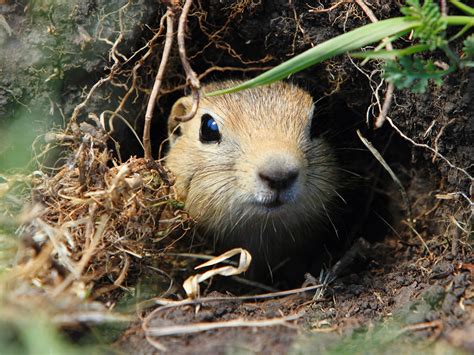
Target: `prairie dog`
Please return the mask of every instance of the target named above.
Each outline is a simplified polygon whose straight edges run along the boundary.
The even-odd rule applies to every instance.
[[[183,97],[174,104],[169,119],[170,149],[165,163],[176,177],[175,187],[188,212],[196,219],[199,231],[205,235],[213,236],[221,247],[227,248],[240,246],[249,249],[254,259],[274,260],[273,264],[294,250],[304,248],[307,241],[318,239],[322,226],[330,222],[329,212],[340,184],[336,158],[334,152],[323,138],[312,136],[312,125],[317,123],[317,117],[313,117],[314,106],[312,98],[307,92],[294,85],[282,82],[215,97],[206,97],[205,93],[233,85],[238,82],[227,81],[204,86],[198,111],[194,118],[188,122],[178,123],[174,118],[190,111],[192,104],[191,96]]]

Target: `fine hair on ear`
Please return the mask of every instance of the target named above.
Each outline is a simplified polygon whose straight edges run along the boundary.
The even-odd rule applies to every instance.
[[[173,144],[177,138],[181,135],[181,131],[179,126],[180,122],[175,118],[177,117],[186,115],[191,109],[192,105],[192,98],[188,95],[177,100],[173,105],[168,120],[168,132],[169,136],[170,144]]]

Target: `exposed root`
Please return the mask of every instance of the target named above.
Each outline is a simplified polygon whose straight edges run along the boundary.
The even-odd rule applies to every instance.
[[[437,157],[439,158],[452,168],[457,170],[464,174],[471,182],[474,180],[472,176],[468,173],[466,169],[459,167],[454,164],[443,155],[438,152],[433,148],[425,144],[415,142],[412,138],[409,137],[400,130],[394,123],[391,118],[387,116],[386,119],[395,130],[401,137],[409,142],[414,146],[426,149],[430,151],[434,154],[434,158]]]

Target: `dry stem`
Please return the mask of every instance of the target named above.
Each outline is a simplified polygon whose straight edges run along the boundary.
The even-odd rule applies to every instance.
[[[375,128],[380,128],[383,124],[386,119],[389,110],[393,99],[394,88],[395,88],[393,83],[389,83],[387,87],[383,104],[378,116],[375,122]],[[355,0],[357,4],[358,4],[373,23],[377,22],[378,20],[377,18],[370,8],[365,4],[364,0]],[[388,41],[385,46],[387,50],[393,50],[393,45]]]
[[[186,24],[189,11],[192,4],[192,0],[186,0],[184,5],[179,19],[178,28],[177,38],[179,50],[180,59],[184,70],[186,74],[186,78],[187,84],[191,87],[193,95],[193,102],[191,111],[185,115],[175,117],[175,119],[181,122],[187,121],[193,118],[197,111],[199,104],[200,95],[199,92],[200,86],[200,82],[196,74],[193,70],[190,65],[186,54],[185,41]]]
[[[288,321],[292,321],[302,317],[305,313],[301,312],[301,313],[294,314],[282,317],[258,320],[253,320],[237,319],[228,321],[214,322],[204,322],[192,324],[160,327],[153,327],[143,326],[147,337],[153,336],[157,337],[164,336],[186,334],[196,333],[216,329],[242,327],[265,327],[281,325],[286,326]]]
[[[174,21],[174,8],[169,6],[166,14],[167,20],[167,30],[165,43],[162,58],[148,103],[145,118],[143,138],[143,143],[145,150],[144,155],[146,160],[151,160],[152,156],[150,138],[151,121],[152,119],[156,101],[161,85],[163,78],[163,76],[166,66],[173,41]]]
[[[410,227],[412,226],[413,220],[412,215],[411,206],[409,202],[408,196],[403,185],[396,175],[390,167],[386,162],[382,156],[372,144],[366,138],[362,136],[361,132],[357,129],[357,133],[361,141],[381,164],[390,175],[392,179],[397,185],[400,193],[404,202],[407,212],[407,220]]]

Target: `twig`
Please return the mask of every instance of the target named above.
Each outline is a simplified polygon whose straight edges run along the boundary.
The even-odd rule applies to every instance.
[[[456,122],[457,118],[454,118],[449,121],[448,122],[446,125],[442,126],[436,137],[434,141],[435,150],[435,154],[433,155],[432,162],[434,163],[436,159],[438,152],[439,148],[438,144],[439,140],[447,127],[453,123]]]
[[[174,6],[169,6],[166,14],[167,22],[167,27],[166,38],[161,61],[158,71],[148,103],[145,118],[143,137],[143,143],[145,150],[144,155],[146,160],[151,160],[152,158],[150,138],[151,121],[152,119],[156,101],[162,82],[164,73],[173,41],[174,23]]]
[[[81,311],[83,312],[64,313],[53,316],[51,320],[53,324],[63,326],[77,326],[78,323],[87,323],[88,325],[95,324],[101,324],[115,322],[113,323],[124,322],[130,322],[134,320],[133,316],[107,312],[95,311]]]
[[[440,0],[440,11],[442,16],[446,16],[447,14],[447,7],[446,0]]]
[[[357,129],[357,134],[362,142],[382,165],[389,174],[398,187],[400,193],[404,202],[406,208],[407,216],[407,220],[410,227],[412,226],[413,221],[411,208],[407,194],[402,184],[394,172],[374,146],[364,137],[362,136],[361,132]]]
[[[311,291],[323,287],[323,285],[314,285],[290,290],[251,296],[229,297],[204,297],[193,299],[188,299],[177,301],[165,299],[156,299],[156,303],[162,305],[150,313],[144,320],[142,324],[142,328],[145,332],[147,341],[158,349],[165,351],[167,348],[151,337],[158,336],[194,333],[214,329],[236,327],[258,327],[280,325],[287,325],[286,321],[295,320],[304,315],[304,311],[299,313],[284,317],[254,321],[247,321],[238,319],[226,322],[204,323],[200,323],[188,325],[181,325],[166,327],[157,327],[153,328],[149,327],[149,323],[156,318],[157,313],[177,307],[192,305],[200,305],[207,302],[238,301],[264,299],[286,296],[303,292]]]
[[[181,13],[179,20],[177,37],[179,53],[183,68],[186,74],[186,80],[188,84],[191,87],[193,95],[193,102],[192,106],[191,111],[184,115],[175,117],[176,121],[184,122],[189,120],[193,118],[197,111],[199,104],[200,96],[199,92],[200,86],[200,82],[196,74],[193,70],[190,65],[186,54],[185,41],[185,37],[187,17],[189,11],[192,4],[192,0],[186,0]]]
[[[336,278],[341,276],[343,272],[347,272],[354,263],[357,258],[366,258],[366,255],[368,255],[370,250],[370,245],[363,237],[359,238],[331,269],[331,276],[332,280],[336,279]]]
[[[315,13],[320,13],[329,12],[333,10],[343,4],[351,2],[351,0],[341,0],[328,8],[324,8],[321,4],[322,7],[314,7],[308,4],[305,4],[310,8],[308,11],[308,12]]]
[[[395,88],[393,83],[389,83],[387,87],[383,104],[378,116],[375,121],[374,128],[380,128],[383,124],[386,119],[387,115],[392,103],[394,90]],[[364,0],[355,0],[357,4],[358,4],[373,23],[378,22],[377,18],[370,8],[365,4]],[[388,40],[385,46],[388,51],[393,50],[392,44]]]
[[[208,302],[231,301],[238,301],[253,300],[268,299],[287,296],[310,291],[316,290],[325,286],[321,284],[282,291],[254,295],[244,296],[237,296],[231,297],[227,296],[217,297],[202,297],[195,299],[188,299],[177,301],[167,299],[163,298],[159,298],[155,299],[155,303],[163,307],[170,308],[188,305],[199,305]]]
[[[364,12],[369,18],[372,23],[377,22],[378,20],[377,18],[370,8],[365,4],[364,0],[355,0],[355,1],[361,8]]]
[[[98,298],[100,296],[110,292],[115,289],[121,287],[122,284],[125,280],[128,274],[128,272],[130,265],[130,258],[125,252],[124,254],[124,264],[120,273],[118,277],[114,282],[113,284],[102,287],[96,291],[94,293],[94,298]]]
[[[68,127],[67,131],[70,128],[71,124],[75,122],[82,108],[86,106],[92,96],[99,87],[106,82],[112,80],[114,72],[112,70],[109,75],[106,77],[102,78],[93,85],[89,91],[89,92],[84,100],[74,108],[72,115],[69,121]]]
[[[65,290],[75,280],[80,279],[75,275],[81,275],[90,261],[96,251],[100,241],[103,238],[105,229],[110,216],[101,217],[95,230],[91,230],[90,236],[89,245],[87,245],[81,258],[76,265],[76,272],[68,275],[61,284],[60,284],[53,290],[52,295],[55,297]],[[94,219],[95,217],[94,213],[91,213],[91,222],[95,223]]]
[[[436,328],[440,330],[444,329],[443,328],[443,324],[441,320],[436,320],[429,322],[425,322],[408,325],[404,327],[400,330],[400,333],[404,333],[409,331],[413,331],[422,330],[430,328]]]
[[[156,337],[174,335],[196,333],[216,329],[242,327],[265,327],[283,325],[287,325],[287,321],[292,321],[302,317],[305,313],[299,313],[283,317],[274,318],[259,320],[253,320],[237,319],[228,321],[216,322],[204,322],[192,324],[160,327],[148,327],[148,324],[144,323],[143,327],[147,337],[152,336]]]
[[[456,258],[458,254],[458,243],[460,235],[460,231],[463,230],[463,229],[454,217],[455,216],[451,216],[451,221],[454,222],[455,226],[455,230],[452,238],[451,247],[451,253],[454,258]]]
[[[430,251],[428,246],[421,235],[419,233],[411,224],[408,224],[409,227],[412,231],[420,240],[423,246],[429,254],[429,255],[431,259],[433,255],[431,251]]]
[[[375,124],[375,128],[378,128],[383,127],[382,126],[385,121],[393,99],[393,95],[395,87],[393,83],[389,83],[386,91],[384,100],[381,111],[376,119]]]
[[[252,67],[247,67],[243,68],[230,66],[218,67],[220,66],[213,66],[208,68],[203,72],[198,75],[198,79],[200,80],[204,78],[211,73],[215,72],[215,71],[219,72],[232,71],[246,72],[259,71],[265,71],[273,68],[275,66]],[[163,95],[172,93],[179,90],[183,90],[186,86],[186,84],[181,84],[173,87],[169,89],[165,89],[159,90]]]

